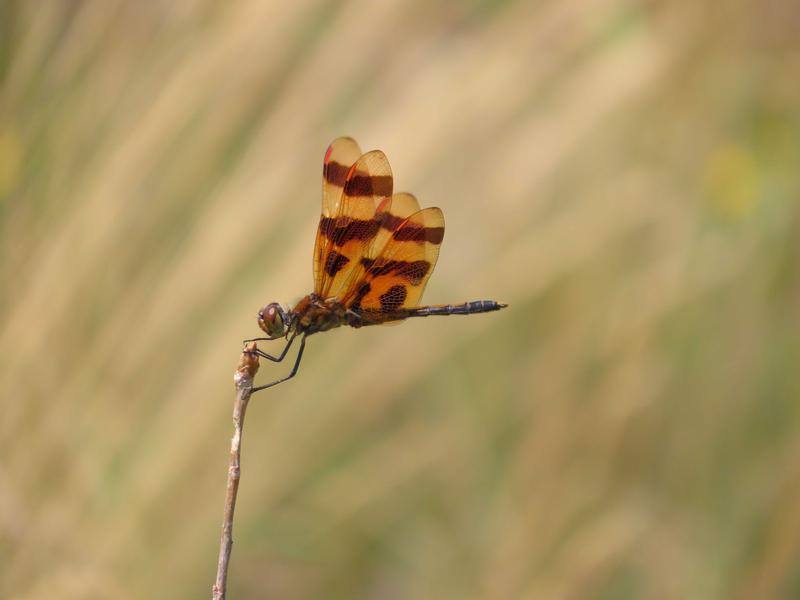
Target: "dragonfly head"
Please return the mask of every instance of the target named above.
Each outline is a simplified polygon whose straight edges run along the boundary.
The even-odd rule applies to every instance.
[[[277,303],[271,303],[258,312],[258,326],[271,338],[276,339],[286,335],[289,323],[289,319],[285,310]]]

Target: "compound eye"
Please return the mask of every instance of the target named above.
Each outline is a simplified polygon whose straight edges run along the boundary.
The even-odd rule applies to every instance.
[[[271,303],[261,310],[258,315],[258,321],[260,328],[271,337],[279,337],[285,334],[285,323],[283,317],[283,312],[280,306],[276,303]]]

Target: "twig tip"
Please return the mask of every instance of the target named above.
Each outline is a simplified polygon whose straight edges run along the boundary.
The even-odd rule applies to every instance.
[[[234,382],[237,387],[241,387],[247,385],[251,386],[254,378],[259,368],[259,358],[256,352],[257,346],[255,342],[250,342],[243,349],[234,377]]]

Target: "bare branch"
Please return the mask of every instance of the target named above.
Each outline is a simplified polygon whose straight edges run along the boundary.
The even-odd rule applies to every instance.
[[[212,590],[212,600],[224,600],[226,596],[227,574],[233,541],[232,536],[233,520],[240,476],[240,455],[243,425],[247,406],[252,391],[253,379],[259,367],[256,343],[252,342],[243,349],[240,361],[234,376],[236,394],[233,411],[234,432],[231,443],[226,496],[216,580]]]

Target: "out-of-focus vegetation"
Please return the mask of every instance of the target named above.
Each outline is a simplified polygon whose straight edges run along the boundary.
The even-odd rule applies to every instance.
[[[298,378],[255,398],[248,413],[231,575],[230,598],[764,599],[800,597],[800,10],[792,2],[577,1],[365,2],[3,2],[0,6],[0,592],[2,598],[207,598],[215,571],[231,423],[232,377],[242,339],[258,334],[254,313],[269,300],[292,302],[310,291],[313,236],[319,212],[321,157],[329,140],[345,134],[388,153],[397,187],[445,210],[448,234],[425,300],[435,303],[491,297],[511,303],[502,313],[412,321],[397,327],[337,331],[312,337]],[[259,379],[274,377],[289,366],[263,365]]]

